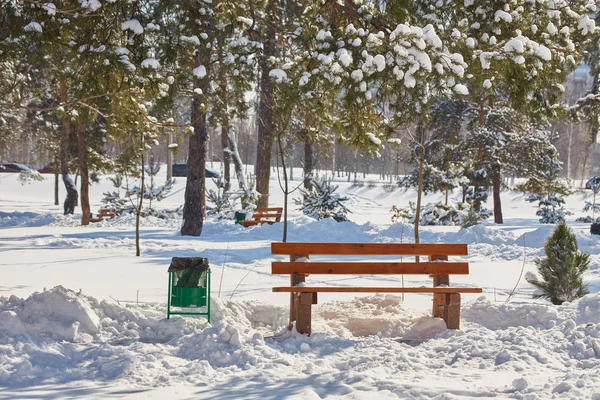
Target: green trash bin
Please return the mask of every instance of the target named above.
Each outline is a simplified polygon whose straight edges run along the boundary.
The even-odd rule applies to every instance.
[[[210,271],[208,259],[204,258],[196,257],[185,258],[181,257],[173,257],[168,270],[169,276],[168,297],[167,318],[169,319],[171,315],[205,315],[210,323]],[[177,307],[177,310],[173,310],[172,307]],[[186,310],[180,310],[180,308],[186,308]]]
[[[236,211],[234,215],[235,219],[235,224],[237,224],[242,225],[242,220],[243,222],[246,218],[246,213],[241,211]]]

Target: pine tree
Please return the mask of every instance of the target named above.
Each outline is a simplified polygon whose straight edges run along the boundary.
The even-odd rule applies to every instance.
[[[548,239],[544,247],[546,257],[535,261],[542,279],[538,280],[537,276],[526,277],[526,280],[538,289],[540,293],[534,294],[533,298],[546,298],[556,305],[560,305],[566,301],[572,301],[589,293],[586,286],[583,282],[583,274],[587,271],[590,260],[589,254],[580,252],[577,245],[576,235],[564,223],[560,223]]]
[[[349,211],[347,207],[343,204],[349,198],[341,197],[335,193],[338,187],[332,184],[330,180],[324,178],[317,180],[313,179],[309,190],[299,189],[302,195],[302,199],[295,199],[296,204],[301,206],[300,210],[302,210],[304,214],[319,220],[331,218],[338,222],[348,221],[346,215]]]
[[[443,9],[441,22],[450,19],[458,22],[451,25],[447,33],[464,39],[458,49],[465,59],[470,61],[467,78],[470,101],[478,112],[480,129],[484,127],[485,114],[497,107],[508,107],[526,114],[530,120],[542,121],[549,117],[555,117],[564,109],[561,105],[564,89],[563,84],[568,73],[578,66],[581,59],[583,46],[597,37],[598,31],[591,16],[597,6],[591,1],[566,2],[562,1],[501,1],[475,0],[467,2],[458,1],[438,2]],[[503,164],[496,164],[489,171],[490,182],[493,187],[494,217],[496,223],[503,223],[500,193],[502,181]],[[481,148],[473,154],[477,162],[488,162]]]

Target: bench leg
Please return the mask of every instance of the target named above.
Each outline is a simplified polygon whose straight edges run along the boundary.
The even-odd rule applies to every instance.
[[[298,293],[290,293],[290,311],[289,324],[288,328],[291,330],[293,327],[293,322],[297,320],[297,313],[299,302],[297,298]],[[305,276],[300,274],[291,274],[290,286],[295,286],[300,283],[305,282]]]
[[[310,335],[311,333],[311,324],[312,304],[316,304],[317,293],[294,293],[295,314],[296,329],[298,333]]]
[[[435,293],[433,297],[433,303],[432,316],[442,318],[446,323],[448,329],[459,329],[460,321],[460,293],[439,294]],[[449,275],[435,275],[433,278],[433,285],[434,287],[442,285],[449,286]],[[437,260],[447,260],[447,256],[430,256],[430,261]]]
[[[448,329],[460,329],[460,304],[461,302],[459,293],[452,293],[447,295],[447,300],[448,300],[446,317],[445,319]]]
[[[442,318],[446,323],[448,329],[459,329],[460,323],[460,304],[461,302],[459,293],[450,293],[448,294],[434,294],[432,316]]]

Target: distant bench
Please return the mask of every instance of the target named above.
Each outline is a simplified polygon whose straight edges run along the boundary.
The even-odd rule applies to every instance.
[[[240,223],[245,227],[253,226],[257,225],[261,225],[265,223],[269,224],[273,224],[277,222],[280,222],[283,210],[283,207],[277,207],[273,208],[257,208],[255,209],[251,220],[245,220]]]
[[[90,222],[99,222],[103,221],[104,218],[107,218],[112,219],[116,217],[116,210],[114,209],[100,209],[98,215],[95,217],[90,218]]]
[[[272,292],[290,292],[290,330],[295,320],[298,333],[311,334],[311,305],[317,303],[317,292],[364,292],[387,293],[433,293],[433,316],[443,318],[449,329],[459,329],[460,321],[460,293],[482,293],[482,288],[462,287],[449,287],[449,274],[469,274],[469,266],[467,262],[448,262],[448,256],[464,256],[468,254],[467,244],[371,244],[349,243],[271,243],[271,251],[273,255],[290,255],[290,262],[272,261],[272,274],[285,274],[291,277],[290,287],[274,287]],[[350,287],[328,286],[305,286],[305,278],[311,274],[335,275],[339,274],[354,275],[379,275],[398,274],[428,275],[433,278],[433,287]],[[339,261],[310,261],[308,256],[321,256],[325,255],[346,257],[357,256],[428,256],[428,261],[418,262],[382,261],[361,261],[355,262]]]

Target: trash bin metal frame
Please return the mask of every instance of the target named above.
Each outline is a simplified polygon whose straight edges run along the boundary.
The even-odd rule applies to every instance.
[[[173,292],[172,291],[175,275],[174,277],[175,271],[169,272],[168,287],[167,319],[170,319],[170,315],[196,315],[207,316],[208,321],[210,324],[210,297],[211,273],[210,269],[206,269],[206,287],[188,288],[180,288],[183,289],[202,289],[206,290],[206,312],[178,311],[172,311],[172,307],[185,308],[191,308],[188,306],[173,306],[172,301]]]

